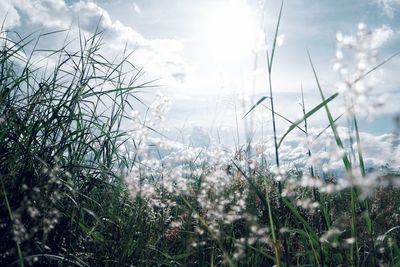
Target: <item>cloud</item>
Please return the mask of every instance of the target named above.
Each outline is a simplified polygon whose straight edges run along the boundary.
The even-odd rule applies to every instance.
[[[400,6],[400,0],[376,0],[377,2],[381,7],[387,16],[393,18],[396,12],[397,8],[399,8]]]
[[[67,28],[70,20],[69,15],[68,8],[64,1],[60,0],[43,0],[39,1],[21,0],[14,0],[12,3],[15,9],[17,9],[20,13],[24,13],[31,24],[41,25],[45,27],[60,27]]]
[[[394,31],[387,25],[383,25],[379,28],[375,29],[372,33],[372,42],[371,44],[372,48],[377,48],[381,46],[391,39],[394,35]]]
[[[103,52],[110,57],[115,57],[121,54],[127,44],[129,49],[135,50],[133,57],[133,63],[139,68],[144,67],[145,72],[156,78],[162,78],[164,82],[182,82],[185,75],[186,66],[183,60],[179,54],[183,48],[182,44],[179,40],[165,39],[147,39],[140,33],[131,26],[126,25],[118,20],[114,20],[107,11],[97,4],[90,1],[79,1],[68,5],[64,0],[40,0],[36,1],[28,0],[15,0],[13,1],[0,2],[0,19],[5,17],[5,10],[9,10],[7,20],[9,27],[20,27],[28,31],[36,30],[41,27],[48,30],[71,29],[70,36],[78,37],[78,29],[85,34],[92,34],[98,27],[105,32],[103,38]],[[135,11],[140,12],[139,6],[134,2]],[[25,20],[20,20],[21,16]]]
[[[141,13],[141,10],[139,6],[136,2],[133,2],[133,7],[135,12],[139,14]]]
[[[190,136],[190,140],[191,144],[195,147],[207,147],[210,145],[211,139],[211,138],[206,129],[203,128],[198,126],[194,126],[196,127],[193,127],[192,132]]]
[[[285,36],[285,34],[279,34],[281,35],[277,36],[277,40],[276,42],[278,47],[282,46],[284,42]]]
[[[4,26],[6,30],[7,29],[12,28],[17,26],[20,25],[20,17],[17,10],[15,8],[11,3],[11,1],[0,1],[0,19],[2,19],[1,23],[5,22]]]
[[[365,165],[367,169],[370,168],[377,169],[386,166],[393,170],[400,170],[400,161],[398,156],[400,152],[400,147],[394,146],[395,134],[388,134],[376,135],[365,132],[360,132],[361,147]],[[308,164],[312,165],[316,171],[333,171],[344,170],[344,165],[342,161],[342,152],[338,148],[331,130],[327,131],[317,139],[314,139],[316,134],[323,129],[312,128],[309,129],[312,142],[309,145],[312,154],[312,158],[308,160]],[[301,132],[288,137],[281,146],[279,152],[280,158],[283,164],[288,164],[295,163],[300,165],[304,165],[307,158],[307,146],[304,135]],[[346,151],[350,152],[350,142],[347,127],[337,127]],[[353,151],[357,152],[357,145],[353,139]]]

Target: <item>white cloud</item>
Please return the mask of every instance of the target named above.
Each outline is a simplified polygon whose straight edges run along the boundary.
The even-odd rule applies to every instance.
[[[400,147],[394,147],[395,136],[392,134],[375,135],[367,132],[360,132],[361,146],[362,151],[366,168],[373,168],[377,169],[388,164],[391,169],[399,170],[400,166],[400,158],[396,156],[400,153]],[[344,170],[344,165],[342,161],[342,155],[338,149],[336,142],[331,131],[328,130],[316,140],[312,138],[309,140],[315,140],[309,145],[313,156],[309,163],[313,165],[316,170],[320,172],[320,168],[326,164],[326,168],[333,171]],[[279,152],[281,160],[284,164],[295,162],[301,165],[307,158],[305,138],[301,132],[288,137],[280,148]],[[349,140],[348,129],[344,127],[337,127],[345,148],[349,153]],[[310,136],[314,136],[323,129],[319,129],[313,128],[308,130],[310,131]],[[357,145],[353,143],[353,149],[357,154]]]
[[[20,17],[17,10],[15,8],[11,3],[11,1],[0,1],[0,19],[1,19],[0,23],[1,23],[5,22],[4,27],[5,25],[5,29],[11,28],[19,25],[20,23]]]
[[[372,40],[371,44],[372,48],[377,48],[383,45],[384,44],[394,36],[394,31],[387,25],[383,25],[379,28],[375,29],[372,33]]]
[[[38,24],[47,27],[59,27],[68,28],[70,19],[68,17],[68,8],[63,0],[43,0],[39,1],[23,0],[14,0],[12,3],[17,10],[26,14],[28,19],[30,23],[34,24]]]
[[[393,18],[396,12],[396,9],[400,7],[400,0],[376,0],[377,2],[381,7],[385,13],[387,15],[392,18]]]
[[[276,43],[278,47],[282,46],[284,42],[285,36],[285,34],[279,34],[281,35],[277,36],[277,40]]]
[[[98,25],[102,28],[106,29],[106,30],[114,28],[116,23],[113,22],[108,12],[96,4],[92,2],[78,2],[70,7],[70,18],[74,21],[78,21],[80,28],[87,31],[91,31],[95,30]]]
[[[144,70],[155,78],[162,78],[164,82],[174,81],[181,82],[185,74],[186,66],[179,54],[183,47],[182,43],[178,40],[164,39],[147,39],[140,33],[131,26],[127,26],[118,20],[113,20],[108,12],[96,3],[89,1],[80,1],[72,4],[68,4],[63,0],[40,0],[36,1],[28,0],[14,0],[13,2],[9,1],[4,2],[0,0],[0,18],[4,18],[5,14],[4,10],[9,10],[9,14],[7,20],[9,27],[15,27],[19,26],[25,30],[36,30],[41,27],[50,30],[68,29],[71,28],[70,36],[78,36],[78,29],[86,34],[90,34],[94,32],[98,26],[105,31],[103,42],[105,49],[102,51],[112,57],[119,56],[127,44],[129,49],[135,50],[133,57],[133,63],[138,67],[144,67]],[[136,12],[140,12],[139,6],[134,2],[134,8]],[[20,22],[20,17],[27,18],[25,21]]]
[[[139,14],[141,13],[141,10],[139,6],[136,2],[133,2],[133,7],[135,12]]]

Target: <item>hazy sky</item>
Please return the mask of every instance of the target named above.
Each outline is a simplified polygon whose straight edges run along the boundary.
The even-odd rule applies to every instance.
[[[71,28],[73,32],[79,27],[86,32],[93,32],[101,16],[101,26],[107,31],[104,39],[106,54],[114,56],[121,52],[126,43],[135,51],[132,61],[147,72],[149,78],[158,78],[157,84],[162,86],[155,89],[150,89],[145,98],[158,90],[171,97],[174,104],[168,119],[171,127],[191,127],[196,125],[208,128],[231,131],[235,128],[236,116],[241,125],[243,113],[262,96],[267,95],[266,50],[270,50],[281,1],[273,0],[260,1],[252,0],[117,0],[113,1],[35,0],[0,0],[0,20],[7,14],[6,27],[27,34],[35,30],[46,31]],[[338,0],[332,1],[310,0],[287,0],[284,5],[272,78],[277,111],[294,120],[302,113],[298,103],[302,83],[305,93],[307,107],[311,107],[320,101],[308,59],[306,49],[310,52],[327,96],[337,90],[335,86],[338,76],[332,69],[335,59],[336,33],[340,31],[345,35],[356,35],[358,23],[363,22],[373,34],[379,51],[378,58],[382,60],[400,50],[400,0]],[[399,114],[400,80],[400,60],[399,56],[379,70],[375,86],[377,97],[384,92],[390,92],[384,108],[377,111],[374,123],[363,124],[363,129],[371,132],[382,133],[391,131],[393,114]],[[261,107],[255,113],[255,125],[262,125],[268,131],[269,112]],[[312,126],[323,127],[327,121],[321,112],[310,121]],[[49,37],[44,45],[56,44],[65,36]],[[334,111],[339,112],[342,99],[338,99],[333,105]],[[286,122],[278,120],[278,127],[282,132],[287,126]]]

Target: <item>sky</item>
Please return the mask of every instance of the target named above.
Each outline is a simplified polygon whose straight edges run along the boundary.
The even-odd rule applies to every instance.
[[[230,139],[237,126],[242,130],[251,128],[255,131],[271,132],[271,113],[261,105],[246,119],[242,117],[258,99],[269,94],[266,52],[271,49],[281,1],[274,0],[110,0],[0,0],[0,19],[5,22],[5,27],[25,35],[35,31],[46,31],[70,29],[72,38],[78,29],[89,34],[94,31],[101,17],[100,26],[105,30],[104,43],[104,53],[111,57],[119,55],[127,43],[129,49],[135,50],[131,61],[138,67],[143,68],[148,79],[156,79],[154,88],[147,89],[142,98],[149,101],[158,91],[171,97],[173,105],[167,119],[168,126],[173,134],[178,129],[189,131],[195,127],[214,136],[218,134]],[[337,33],[356,36],[360,23],[366,26],[372,37],[378,63],[400,50],[400,0],[340,0],[332,1],[310,0],[286,0],[284,4],[272,72],[272,82],[276,111],[294,121],[302,115],[299,101],[303,87],[306,107],[310,109],[321,101],[307,54],[309,50],[326,96],[338,91],[337,85],[341,77],[332,68],[337,57]],[[384,106],[373,111],[373,116],[360,118],[362,131],[377,135],[389,133],[394,130],[393,117],[399,113],[400,79],[398,72],[400,65],[400,57],[396,57],[375,72],[373,83],[373,101],[385,95]],[[323,111],[310,118],[310,127],[322,128],[328,123]],[[59,45],[65,36],[61,35],[48,37],[41,46]],[[343,98],[340,97],[330,104],[335,115],[340,115]],[[278,133],[283,133],[289,125],[285,120],[277,120]],[[345,52],[343,57],[351,62],[351,52]],[[253,128],[249,124],[249,119],[253,120]]]

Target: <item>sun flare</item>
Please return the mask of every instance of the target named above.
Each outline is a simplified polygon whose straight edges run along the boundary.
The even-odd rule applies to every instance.
[[[220,2],[212,4],[205,12],[202,25],[204,38],[206,39],[208,52],[217,60],[222,61],[228,61],[232,58],[241,58],[249,53],[254,47],[254,41],[256,36],[257,26],[256,17],[255,13],[247,3],[246,1],[240,0],[231,0],[227,2]]]

